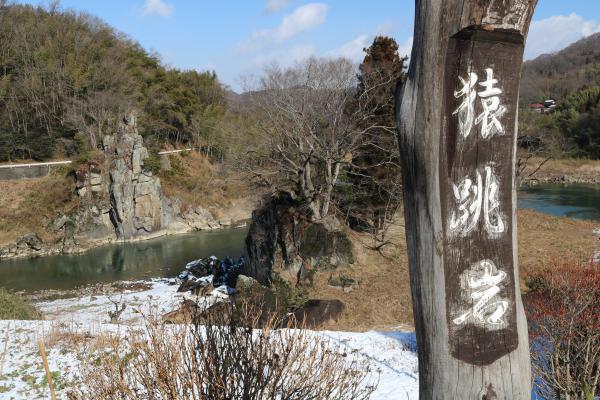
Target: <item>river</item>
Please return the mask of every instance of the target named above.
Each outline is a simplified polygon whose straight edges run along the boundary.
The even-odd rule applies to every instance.
[[[159,277],[172,277],[178,274],[188,261],[213,255],[221,258],[227,256],[240,257],[248,228],[238,228],[161,237],[149,240],[129,243],[104,245],[90,250],[82,254],[49,256],[40,258],[7,260],[0,262],[0,286],[15,290],[30,292],[46,289],[72,289],[80,286],[106,282],[145,279]]]
[[[214,254],[218,257],[230,256],[237,257],[241,254],[247,228],[241,228],[163,237],[141,242],[107,245],[99,247],[78,255],[62,255],[33,259],[8,260],[0,262],[0,285],[15,290],[34,291],[44,289],[71,289],[79,286],[105,282],[175,276],[189,260],[207,257]],[[554,215],[583,219],[600,219],[600,188],[588,185],[539,185],[524,188],[519,191],[519,208],[529,208]]]
[[[567,185],[549,184],[541,184],[533,186],[525,187],[519,190],[518,199],[518,207],[525,209],[533,209],[547,214],[577,219],[594,220],[600,220],[600,185],[594,185],[572,184]]]

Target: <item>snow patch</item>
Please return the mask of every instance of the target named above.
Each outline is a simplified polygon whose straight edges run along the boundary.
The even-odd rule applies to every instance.
[[[154,280],[149,290],[139,292],[127,291],[117,294],[92,296],[43,302],[37,304],[47,320],[41,321],[0,321],[0,359],[6,343],[7,352],[0,367],[0,399],[49,399],[48,387],[43,384],[45,374],[37,346],[38,342],[57,332],[57,326],[73,326],[77,332],[88,332],[93,335],[103,332],[126,334],[128,327],[140,322],[142,315],[152,312],[166,313],[175,309],[186,298],[195,298],[189,294],[177,293],[176,288],[166,280]],[[418,399],[418,369],[415,333],[397,332],[374,332],[358,333],[331,331],[313,332],[329,340],[334,344],[341,344],[358,357],[362,357],[370,362],[372,371],[369,380],[380,378],[378,387],[371,400]],[[79,364],[75,349],[49,348],[47,352],[51,371],[55,374],[58,398],[67,399],[66,389],[79,383]],[[112,301],[127,302],[127,307],[121,316],[119,324],[109,324],[108,312],[115,309]],[[216,290],[206,300],[210,302],[226,301],[227,295],[220,290]]]

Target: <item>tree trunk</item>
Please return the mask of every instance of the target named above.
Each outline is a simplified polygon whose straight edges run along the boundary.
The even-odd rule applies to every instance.
[[[537,0],[416,0],[415,36],[408,76],[396,99],[404,188],[406,231],[419,358],[420,395],[422,399],[531,399],[531,378],[527,327],[520,295],[517,263],[515,165],[518,94],[524,43]]]
[[[326,192],[323,201],[322,209],[321,214],[321,219],[328,215],[334,188],[337,182],[339,176],[340,166],[340,162],[328,162],[328,174]]]

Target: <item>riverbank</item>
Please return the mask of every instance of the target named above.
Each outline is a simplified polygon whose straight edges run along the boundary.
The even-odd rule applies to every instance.
[[[58,296],[65,292],[65,296],[78,296],[80,290],[84,297],[89,286],[105,285],[119,281],[146,280],[154,278],[171,278],[177,276],[188,262],[200,258],[207,258],[213,254],[221,259],[227,256],[239,257],[243,249],[243,245],[247,232],[246,228],[233,228],[176,235],[138,242],[121,244],[111,244],[91,249],[83,254],[71,255],[59,255],[29,259],[13,259],[0,262],[0,286],[30,294],[40,292]]]
[[[527,167],[523,169],[520,176],[521,184],[530,185],[534,185],[538,183],[581,184],[600,184],[600,160],[572,159],[553,159],[547,160],[540,158],[531,158],[527,163]]]
[[[542,269],[553,265],[558,260],[563,260],[567,259],[580,261],[585,264],[593,259],[600,246],[597,230],[600,226],[600,222],[594,221],[579,220],[563,217],[558,217],[531,210],[518,210],[518,250],[521,285],[522,290],[528,290],[524,284],[525,280]]]
[[[0,260],[47,257],[61,254],[65,255],[82,254],[106,245],[142,242],[168,236],[182,235],[187,233],[239,228],[246,226],[250,221],[252,213],[258,202],[257,198],[250,197],[230,200],[229,207],[217,210],[220,219],[197,220],[192,223],[184,223],[176,224],[171,228],[158,230],[143,236],[139,236],[126,239],[118,238],[114,235],[106,236],[97,239],[91,238],[83,238],[76,240],[69,246],[65,246],[63,237],[51,233],[46,230],[35,230],[44,232],[43,236],[39,236],[35,233],[28,234],[17,237],[13,242],[0,247]],[[195,213],[199,216],[202,214]]]
[[[116,281],[176,276],[187,262],[214,254],[221,258],[228,255],[236,257],[241,254],[245,233],[242,229],[180,235],[132,244],[98,248],[80,256],[59,256],[29,260],[3,262],[0,280],[9,289],[23,290],[47,298],[87,296],[97,286]],[[403,219],[401,216],[389,229],[387,239],[391,243],[375,250],[370,235],[350,231],[349,236],[352,242],[355,261],[350,267],[318,271],[312,277],[308,297],[316,299],[339,300],[346,306],[339,318],[326,324],[324,329],[353,331],[409,329],[413,324],[407,252]],[[518,210],[519,264],[522,290],[526,290],[525,279],[558,259],[567,257],[587,261],[598,251],[598,239],[594,232],[600,225],[596,222],[557,217],[529,210]],[[356,282],[351,287],[341,288],[334,281]],[[381,307],[381,299],[386,299],[386,307]],[[49,286],[39,286],[38,281]]]
[[[130,113],[120,122],[116,133],[102,137],[92,156],[58,168],[46,177],[29,180],[0,181],[0,247],[0,259],[79,253],[109,243],[137,241],[193,231],[210,230],[233,226],[249,219],[259,195],[255,192],[248,196],[250,190],[247,179],[241,174],[215,162],[202,153],[184,151],[160,155],[151,154],[138,131],[134,113]]]
[[[225,169],[221,164],[214,164],[204,155],[197,153],[179,153],[166,155],[166,164],[154,172],[144,170],[140,160],[146,149],[139,143],[127,153],[127,160],[112,160],[111,138],[107,136],[103,168],[84,166],[62,166],[47,177],[0,182],[0,259],[31,258],[61,254],[79,254],[107,244],[135,242],[198,231],[209,231],[246,225],[260,199],[260,193],[249,193],[248,182],[242,175]],[[141,142],[141,137],[133,135],[131,141]],[[134,161],[129,168],[129,156]]]
[[[335,330],[390,330],[412,326],[413,322],[406,245],[403,219],[401,215],[389,229],[387,239],[389,243],[377,249],[371,235],[348,231],[353,247],[355,262],[350,267],[318,271],[310,278],[311,284],[308,295],[315,299],[341,300],[346,306],[339,319],[330,322],[325,328]],[[141,248],[118,246],[109,254],[90,253],[91,259],[72,260],[69,256],[57,257],[56,267],[49,268],[44,272],[33,265],[4,265],[10,267],[6,276],[0,278],[23,290],[29,287],[28,281],[34,277],[46,282],[60,279],[60,284],[68,284],[74,276],[81,281],[90,283],[153,277],[174,277],[188,261],[201,257],[207,257],[214,252],[219,258],[228,255],[238,257],[242,250],[244,240],[240,236],[234,240],[223,238],[213,241],[190,237],[187,246],[178,241],[166,247],[161,244],[168,239],[158,239]],[[530,210],[518,210],[519,258],[521,289],[526,290],[525,279],[560,258],[573,258],[585,261],[591,260],[598,251],[598,237],[594,233],[600,226],[599,222],[557,217]],[[336,282],[353,282],[349,287],[341,287]],[[218,247],[221,242],[230,243],[229,248]],[[381,307],[381,298],[386,298],[386,307]],[[86,274],[86,268],[93,273],[93,278]],[[18,283],[14,277],[20,277]]]

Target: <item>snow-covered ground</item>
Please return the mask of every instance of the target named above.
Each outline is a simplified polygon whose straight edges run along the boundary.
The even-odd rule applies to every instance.
[[[127,333],[128,327],[139,322],[142,314],[153,312],[164,313],[176,309],[186,295],[176,292],[176,286],[171,286],[165,281],[152,281],[150,289],[142,291],[128,291],[119,294],[90,296],[44,302],[37,304],[47,320],[41,321],[0,321],[0,399],[49,399],[43,366],[38,349],[38,341],[50,341],[62,332],[84,332],[92,336],[102,332]],[[417,359],[414,334],[401,332],[374,332],[358,333],[323,331],[317,333],[334,342],[341,343],[354,353],[368,361],[374,374],[379,374],[379,384],[372,400],[418,399]],[[66,388],[78,384],[78,361],[75,350],[65,346],[48,346],[47,350],[50,367],[59,398],[66,399]],[[114,302],[128,304],[121,316],[119,324],[109,324],[108,311],[114,311]],[[218,301],[227,296],[215,291],[209,301]]]

